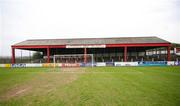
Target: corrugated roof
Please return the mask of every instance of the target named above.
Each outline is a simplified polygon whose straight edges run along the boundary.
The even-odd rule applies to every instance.
[[[143,43],[171,43],[167,41],[157,37],[115,37],[113,38],[84,38],[68,39],[35,39],[23,41],[19,43],[17,43],[13,46],[20,46],[25,45],[23,46],[34,45],[66,45],[81,44],[79,45],[86,44],[126,44]]]

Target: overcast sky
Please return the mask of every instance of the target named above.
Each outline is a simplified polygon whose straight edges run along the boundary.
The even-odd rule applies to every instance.
[[[48,39],[63,38],[102,37],[118,37],[141,36],[157,36],[164,39],[174,43],[180,43],[180,0],[0,0],[0,56],[4,56],[11,55],[11,45],[24,40],[31,39]],[[16,50],[17,54],[20,53]]]

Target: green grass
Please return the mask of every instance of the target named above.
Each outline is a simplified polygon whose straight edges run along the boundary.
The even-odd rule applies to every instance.
[[[56,69],[50,68],[0,68],[0,106],[11,106],[9,105],[22,106],[26,105],[37,106],[41,105],[44,106],[48,105],[55,106],[59,106],[63,105],[68,106],[99,106],[103,105],[112,106],[123,105],[132,106],[136,105],[145,106],[149,106],[153,105],[158,106],[180,106],[180,67],[96,67],[94,68],[67,68],[63,69],[57,68]]]

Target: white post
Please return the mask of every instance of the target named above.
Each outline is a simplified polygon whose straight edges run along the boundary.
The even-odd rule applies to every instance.
[[[92,53],[92,68],[94,64],[94,58]]]
[[[55,67],[55,61],[56,63],[55,58],[55,54],[53,58],[54,64],[54,69]]]

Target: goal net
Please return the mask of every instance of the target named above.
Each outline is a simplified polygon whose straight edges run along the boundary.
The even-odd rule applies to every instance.
[[[67,66],[66,67],[70,66],[69,67],[78,65],[81,66],[79,65],[84,66],[92,66],[92,68],[94,63],[93,54],[67,54],[65,55],[54,55],[53,59],[54,63],[54,66],[57,66],[55,65],[59,63],[63,66]]]

